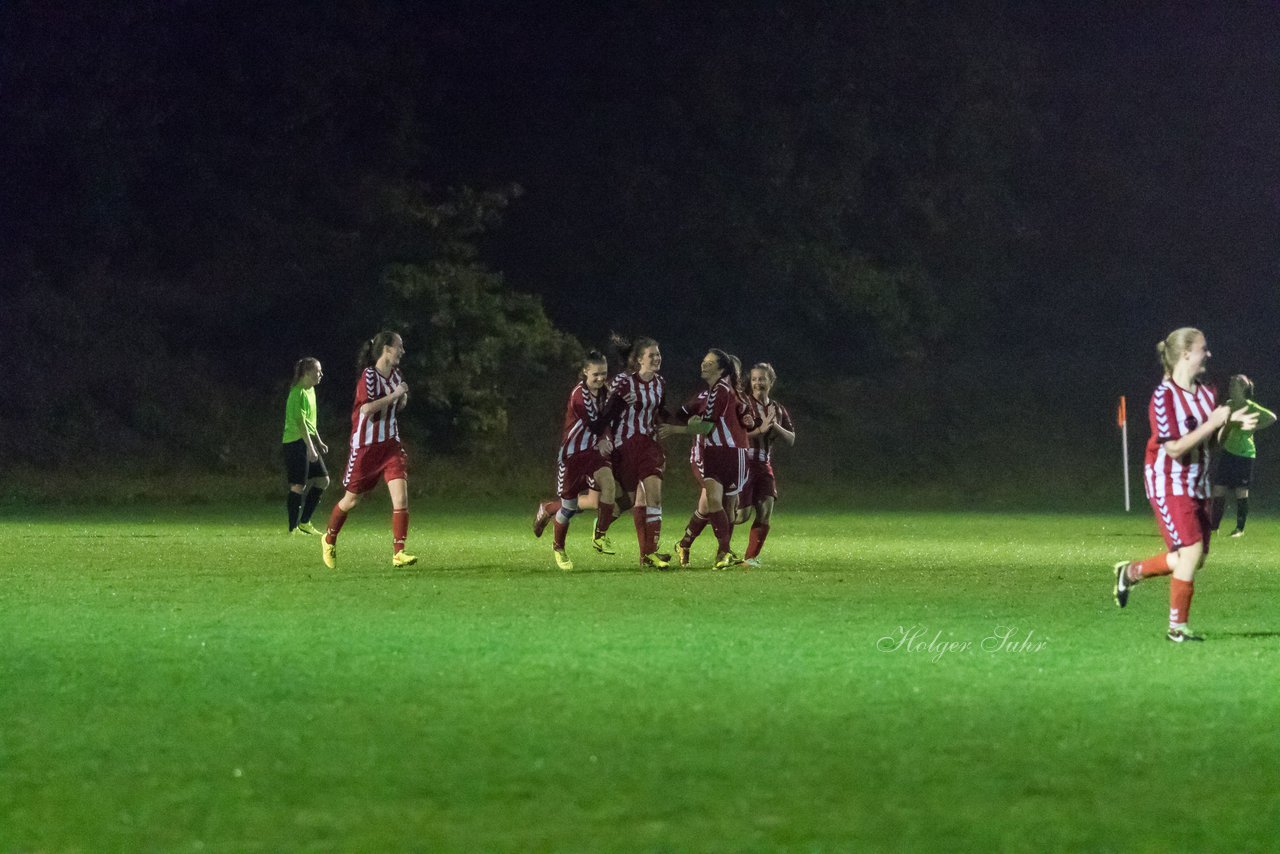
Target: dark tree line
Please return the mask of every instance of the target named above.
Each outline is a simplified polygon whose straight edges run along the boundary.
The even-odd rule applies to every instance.
[[[599,344],[610,329],[651,334],[668,346],[668,376],[691,383],[698,349],[712,344],[776,363],[803,411],[832,423],[839,442],[936,465],[962,454],[982,425],[1004,436],[1065,410],[1084,421],[1120,391],[1139,395],[1149,382],[1150,344],[1168,328],[1192,321],[1208,327],[1224,371],[1265,363],[1280,355],[1264,318],[1275,311],[1280,160],[1276,10],[1268,3],[1118,11],[1109,4],[817,2],[563,4],[449,3],[27,3],[0,6],[0,262],[4,285],[2,449],[7,460],[32,454],[22,435],[51,433],[69,453],[155,454],[157,446],[208,463],[274,431],[274,401],[294,357],[315,352],[329,365],[335,400],[345,399],[355,344],[385,324],[404,330],[419,383],[419,433],[438,448],[473,449],[505,435],[532,399],[548,434],[580,344]]]

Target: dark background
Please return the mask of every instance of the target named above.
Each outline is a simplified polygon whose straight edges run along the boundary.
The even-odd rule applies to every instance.
[[[1145,402],[1159,375],[1153,347],[1171,328],[1195,324],[1209,336],[1213,379],[1249,372],[1263,403],[1280,403],[1274,323],[1280,267],[1280,8],[1273,3],[1187,4],[682,2],[478,3],[7,2],[0,10],[1,453],[4,463],[50,468],[142,460],[155,465],[251,471],[273,465],[282,398],[294,359],[315,353],[327,363],[321,399],[332,444],[340,445],[359,342],[384,325],[405,331],[416,401],[413,440],[440,453],[548,461],[580,348],[602,346],[610,329],[658,338],[676,391],[694,388],[698,359],[709,345],[775,364],[803,437],[788,462],[799,476],[948,484],[963,494],[985,481],[1047,480],[1088,491],[1116,469],[1115,398],[1129,395],[1135,457],[1146,435]]]

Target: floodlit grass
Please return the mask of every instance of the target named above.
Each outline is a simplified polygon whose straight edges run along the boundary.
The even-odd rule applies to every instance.
[[[338,573],[322,568],[316,540],[284,537],[275,506],[5,511],[0,530],[0,850],[803,850],[1272,850],[1280,827],[1277,665],[1280,637],[1274,523],[1256,517],[1245,539],[1216,541],[1191,614],[1208,643],[1176,646],[1164,641],[1168,584],[1160,579],[1139,587],[1123,613],[1110,602],[1109,564],[1160,548],[1148,516],[780,513],[760,570],[639,572],[629,518],[616,527],[617,558],[590,553],[585,518],[570,533],[574,573],[554,570],[547,541],[532,540],[524,512],[415,511],[410,543],[423,562],[411,570],[392,570],[386,504],[371,503],[354,513],[342,538]],[[713,546],[708,530],[694,555],[707,565]],[[668,508],[668,535],[677,531],[683,509]]]

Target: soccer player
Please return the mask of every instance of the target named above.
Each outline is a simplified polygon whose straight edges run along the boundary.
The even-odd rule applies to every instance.
[[[407,474],[407,457],[399,438],[398,414],[405,407],[409,390],[399,369],[405,350],[401,336],[384,330],[362,345],[357,363],[364,369],[357,383],[352,414],[352,431],[349,456],[343,479],[345,492],[331,513],[326,534],[322,539],[322,557],[326,566],[336,569],[336,541],[349,513],[359,501],[361,496],[375,487],[380,479],[385,480],[392,500],[393,566],[402,567],[414,564],[418,558],[404,551],[409,524]]]
[[[746,485],[739,497],[741,510],[735,522],[745,522],[754,507],[755,517],[750,530],[749,544],[744,556],[744,563],[751,566],[760,566],[759,556],[770,529],[772,509],[778,496],[775,474],[772,465],[773,444],[779,439],[789,446],[794,445],[795,435],[793,422],[786,408],[769,397],[777,378],[776,370],[768,363],[762,361],[751,368],[749,378],[751,394],[748,403],[756,427],[746,434],[751,446],[747,451],[749,474]]]
[[[722,569],[741,564],[743,560],[731,550],[733,505],[747,478],[746,453],[748,427],[754,425],[739,389],[738,361],[723,350],[711,348],[700,364],[700,373],[708,388],[700,418],[701,424],[710,424],[710,430],[701,438],[700,465],[696,471],[705,496],[705,512],[695,512],[677,549],[681,564],[686,566],[692,542],[705,524],[710,524],[717,538],[717,553],[713,568]],[[663,432],[678,432],[678,427]]]
[[[287,498],[289,534],[320,535],[310,521],[323,491],[329,484],[329,476],[322,455],[330,450],[319,435],[317,427],[317,408],[315,387],[322,380],[323,372],[321,362],[313,357],[306,357],[297,361],[294,367],[293,378],[286,402],[282,444],[289,490]]]
[[[1249,508],[1249,488],[1256,452],[1254,433],[1277,422],[1275,414],[1253,401],[1254,385],[1246,375],[1238,374],[1231,377],[1228,387],[1228,404],[1234,411],[1244,408],[1258,416],[1256,431],[1248,431],[1229,423],[1222,433],[1222,454],[1218,456],[1212,478],[1212,530],[1217,531],[1224,512],[1228,489],[1233,491],[1236,500],[1237,526],[1230,536],[1236,538],[1243,535]]]
[[[561,446],[557,460],[557,502],[540,502],[534,524],[534,534],[540,537],[548,521],[554,520],[553,558],[561,570],[571,570],[574,565],[564,549],[570,519],[580,511],[579,495],[588,492],[597,493],[597,519],[592,543],[596,551],[609,556],[616,553],[606,533],[614,517],[614,505],[617,489],[610,461],[613,447],[609,433],[610,424],[626,405],[625,398],[607,395],[608,369],[606,357],[595,350],[587,355],[579,371],[580,381],[571,392],[566,409]]]
[[[1195,574],[1205,563],[1211,534],[1208,501],[1209,442],[1219,429],[1230,422],[1250,431],[1257,427],[1258,416],[1245,409],[1234,411],[1228,406],[1216,406],[1216,393],[1200,382],[1210,355],[1204,335],[1195,328],[1179,328],[1156,346],[1163,367],[1163,380],[1154,392],[1149,406],[1151,433],[1146,450],[1144,470],[1145,490],[1168,549],[1147,559],[1115,563],[1114,599],[1119,607],[1125,607],[1133,587],[1146,578],[1171,574],[1168,640],[1175,642],[1203,640],[1187,627]]]
[[[670,555],[658,552],[662,520],[662,487],[665,462],[664,452],[656,437],[658,423],[671,420],[665,402],[666,381],[660,374],[662,359],[658,341],[642,336],[630,341],[614,335],[612,341],[624,358],[625,371],[615,376],[610,386],[610,395],[634,401],[625,406],[614,430],[613,471],[618,485],[631,501],[642,567],[666,569],[670,562]]]

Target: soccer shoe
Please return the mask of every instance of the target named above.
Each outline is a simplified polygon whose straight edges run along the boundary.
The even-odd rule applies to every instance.
[[[332,569],[336,569],[336,543],[330,543],[323,537],[321,541],[322,549],[322,559],[326,567]]]
[[[592,543],[593,548],[600,554],[609,555],[615,555],[616,551],[607,535],[601,535],[601,536],[593,538]]]
[[[417,562],[417,557],[409,554],[403,551],[393,553],[392,563],[393,567],[405,567],[413,565]]]
[[[541,501],[538,506],[533,525],[533,532],[536,537],[540,538],[553,517],[552,514],[547,514]]]
[[[1238,538],[1244,536],[1244,529],[1235,529],[1229,536],[1232,538]]]
[[[1192,641],[1199,642],[1204,640],[1204,638],[1191,632],[1191,631],[1186,625],[1179,627],[1172,627],[1168,630],[1167,637],[1169,641],[1177,643]]]
[[[322,532],[317,529],[309,522],[305,522],[298,525],[295,530],[300,532],[305,535],[315,536],[321,535]]]
[[[655,568],[661,570],[667,569],[670,565],[669,559],[664,559],[664,556],[657,553],[640,556],[640,565],[644,568]]]
[[[758,568],[762,567],[761,561],[757,558],[745,558],[742,560],[742,564],[747,567]]]
[[[719,552],[713,565],[713,569],[725,569],[744,564],[742,559],[731,550]]]
[[[1131,562],[1123,561],[1115,564],[1113,568],[1115,573],[1114,594],[1114,598],[1118,607],[1123,608],[1126,606],[1132,584],[1128,578],[1127,573]]]
[[[681,567],[686,567],[690,565],[690,547],[678,542],[675,548],[675,552],[678,559],[678,562]]]
[[[572,561],[563,550],[557,549],[553,551],[553,556],[556,564],[559,569],[566,571],[572,570],[574,566]]]

